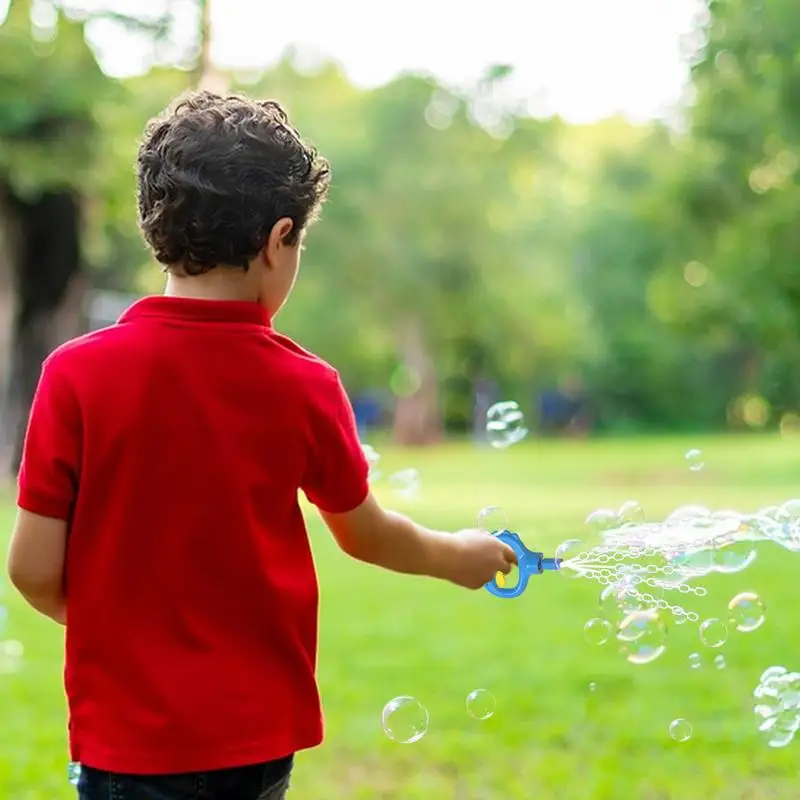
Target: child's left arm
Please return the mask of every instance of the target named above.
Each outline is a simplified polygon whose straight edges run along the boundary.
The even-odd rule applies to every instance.
[[[63,520],[42,516],[19,508],[9,551],[7,567],[10,580],[23,597],[35,610],[61,624],[65,624],[64,567],[67,533],[67,523]]]

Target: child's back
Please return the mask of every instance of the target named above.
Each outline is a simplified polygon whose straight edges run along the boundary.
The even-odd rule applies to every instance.
[[[295,285],[302,236],[327,191],[328,165],[301,141],[278,105],[201,93],[149,127],[139,153],[139,214],[144,235],[168,273],[166,296],[145,298],[127,311],[116,325],[69,343],[46,361],[30,417],[19,487],[19,512],[9,556],[9,576],[33,608],[67,626],[66,672],[72,758],[84,766],[79,785],[80,797],[265,800],[284,796],[294,753],[322,741],[321,709],[315,677],[318,587],[298,497],[300,489],[316,505],[342,548],[356,558],[402,572],[435,575],[475,589],[511,565],[514,553],[496,538],[469,531],[457,536],[430,531],[381,508],[368,491],[366,459],[359,443],[352,411],[335,370],[272,330],[271,321]]]
[[[367,496],[366,467],[351,426],[331,423],[347,411],[335,372],[272,331],[268,318],[256,304],[157,297],[138,302],[115,327],[70,344],[49,361],[45,378],[69,387],[81,412],[73,427],[42,428],[28,450],[21,503],[36,510],[38,498],[69,507],[71,488],[43,482],[35,460],[52,458],[64,449],[59,437],[80,439],[82,450],[66,571],[68,586],[67,687],[72,703],[75,757],[99,768],[140,773],[208,769],[277,758],[320,742],[321,722],[314,675],[318,587],[297,495],[302,486],[321,507],[334,512],[355,507]],[[317,465],[335,454],[338,469],[321,471]]]

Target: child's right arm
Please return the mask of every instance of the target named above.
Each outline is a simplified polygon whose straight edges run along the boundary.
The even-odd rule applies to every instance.
[[[455,534],[439,532],[423,528],[408,518],[383,508],[370,493],[365,501],[352,511],[336,514],[322,512],[322,516],[342,550],[354,558],[396,572],[428,576],[447,580],[470,589],[479,589],[501,572],[506,575],[517,560],[513,550],[494,536],[478,530],[465,530]]]
[[[370,493],[368,482],[368,465],[358,434],[352,407],[337,375],[333,374],[325,384],[317,387],[311,419],[311,447],[307,471],[302,487],[307,497],[317,508],[342,549],[354,558],[397,572],[441,578],[472,589],[480,588],[501,572],[507,574],[516,560],[513,550],[494,536],[478,530],[465,530],[455,534],[438,532],[423,528],[404,516],[385,510]]]

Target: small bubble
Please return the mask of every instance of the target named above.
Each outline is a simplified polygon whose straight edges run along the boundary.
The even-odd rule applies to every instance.
[[[685,719],[679,718],[674,720],[670,723],[669,730],[670,735],[673,740],[680,743],[688,741],[691,737],[693,732],[692,725]]]
[[[525,425],[524,416],[518,404],[512,401],[503,401],[493,405],[488,409],[486,428],[489,441],[492,446],[498,449],[504,449],[521,441],[527,436],[528,431]]]
[[[385,733],[391,740],[405,744],[414,743],[420,740],[427,732],[429,723],[429,715],[427,709],[415,698],[408,696],[402,696],[393,699],[384,706],[382,713],[382,726]]]
[[[698,449],[689,449],[685,455],[685,459],[690,471],[695,472],[701,471],[705,465],[702,451]]]
[[[722,620],[715,618],[708,618],[700,625],[699,632],[699,636],[702,643],[708,647],[715,648],[722,646],[726,642],[728,635],[727,625]]]
[[[721,654],[717,654],[714,659],[714,664],[717,669],[721,670],[725,669],[727,665],[725,657]]]
[[[616,511],[609,509],[601,508],[590,513],[587,517],[584,524],[588,527],[591,533],[601,535],[619,526],[620,522]]]
[[[24,655],[24,647],[19,641],[13,640],[0,641],[0,674],[9,674],[17,672],[21,669]]]
[[[624,524],[639,524],[645,522],[645,514],[643,506],[635,500],[629,500],[622,504],[617,514],[620,522]]]
[[[373,482],[378,480],[380,478],[381,474],[379,467],[381,457],[378,453],[372,446],[363,443],[362,448],[369,466],[368,479]]]
[[[69,784],[73,786],[77,786],[79,782],[81,771],[81,766],[79,763],[71,762],[68,765],[67,772],[68,780]]]
[[[571,577],[578,577],[580,574],[580,569],[576,559],[584,550],[584,546],[582,541],[577,539],[570,539],[561,543],[556,549],[554,556],[559,565],[559,571]]]
[[[501,508],[497,506],[487,506],[478,513],[476,527],[481,530],[491,533],[508,530],[508,518],[506,512]]]
[[[480,721],[488,720],[495,713],[496,707],[496,701],[493,695],[485,689],[477,689],[470,693],[466,700],[466,706],[468,714],[473,718]]]
[[[595,682],[589,682],[588,687],[589,691],[593,693],[595,692],[597,687]]]
[[[393,492],[398,496],[406,500],[413,500],[417,498],[419,494],[421,485],[419,473],[416,469],[410,468],[396,472],[389,477],[389,484]]]
[[[702,658],[700,654],[695,652],[689,655],[689,664],[692,669],[700,669],[702,665]]]
[[[599,618],[592,618],[584,625],[584,636],[587,642],[593,645],[602,645],[606,643],[610,637],[612,630],[612,625],[608,620]]]
[[[765,622],[765,605],[758,595],[752,592],[744,592],[735,596],[728,604],[730,622],[739,632],[748,633],[757,630]]]
[[[666,641],[667,633],[666,628],[658,613],[654,610],[634,612],[626,617],[620,625],[616,635],[623,653],[629,662],[638,665],[642,665],[652,662],[666,650]]]

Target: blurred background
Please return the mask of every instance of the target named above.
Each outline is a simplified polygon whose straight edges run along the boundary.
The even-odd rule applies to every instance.
[[[624,501],[632,490],[659,516],[686,499],[755,506],[790,498],[798,467],[793,436],[800,434],[800,227],[797,223],[800,128],[800,15],[792,0],[497,0],[251,2],[247,0],[0,0],[0,441],[5,462],[13,471],[42,360],[60,341],[112,322],[133,298],[161,290],[162,276],[140,240],[135,221],[133,162],[141,129],[178,93],[194,86],[280,99],[301,132],[333,163],[332,195],[308,241],[301,283],[277,326],[337,366],[351,395],[364,438],[385,453],[384,464],[419,468],[423,489],[421,512],[443,526],[467,525],[479,506],[496,502],[555,544],[595,506]],[[380,704],[402,690],[398,676],[428,674],[421,660],[435,659],[452,685],[467,642],[482,618],[486,636],[515,637],[521,612],[504,621],[431,588],[426,613],[467,619],[449,657],[408,615],[405,583],[376,583],[321,544],[320,564],[334,630],[336,608],[351,620],[350,578],[386,597],[394,637],[423,635],[423,643],[398,645],[405,655],[360,661],[356,676],[342,665],[323,675],[338,743],[318,758],[316,778],[299,778],[298,797],[421,797],[796,798],[796,766],[772,761],[720,722],[703,752],[706,785],[675,781],[701,763],[639,760],[606,777],[607,761],[637,750],[628,738],[607,740],[603,764],[587,768],[598,745],[574,734],[569,702],[552,708],[548,745],[517,727],[494,766],[476,767],[486,747],[453,732],[441,751],[375,755]],[[44,790],[34,777],[42,739],[55,775],[63,759],[60,695],[43,678],[57,682],[59,646],[53,634],[21,612],[29,669],[6,700],[23,732],[0,765],[0,796],[13,799],[68,796],[61,777]],[[521,405],[533,439],[501,463],[483,451],[488,407],[509,398]],[[708,456],[706,471],[689,476],[682,455],[697,444]],[[357,649],[389,622],[347,627]],[[766,663],[754,657],[738,684],[740,702]],[[669,719],[665,718],[648,746],[658,753]],[[333,639],[323,641],[334,659],[351,659]],[[561,763],[562,778],[553,777],[544,753]],[[41,716],[28,714],[30,696],[41,697]],[[587,659],[565,645],[564,664]],[[573,688],[587,686],[589,674],[575,677]]]

